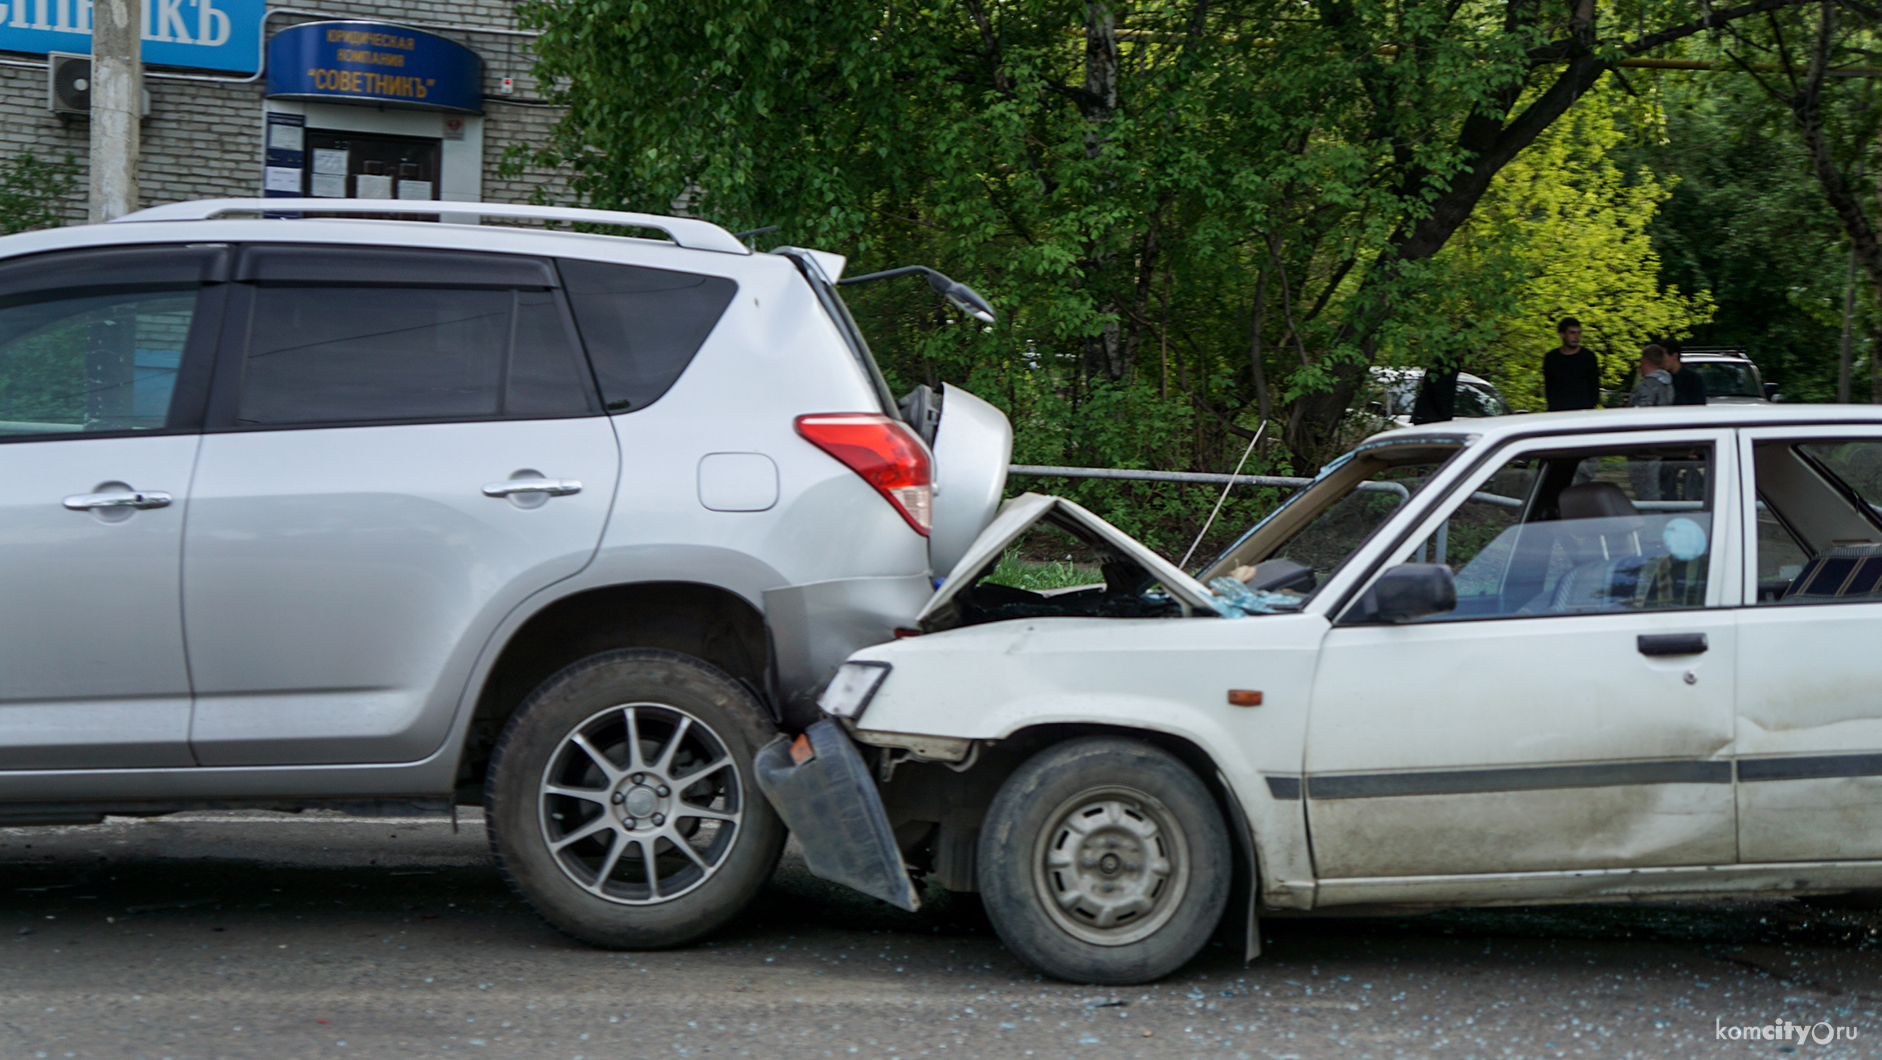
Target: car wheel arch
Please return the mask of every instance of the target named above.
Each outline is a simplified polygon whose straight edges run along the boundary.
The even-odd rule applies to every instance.
[[[1073,739],[1094,736],[1112,736],[1140,741],[1169,753],[1190,769],[1208,790],[1228,826],[1234,870],[1228,914],[1224,916],[1220,937],[1236,942],[1251,929],[1255,899],[1260,890],[1261,851],[1257,833],[1240,800],[1240,795],[1208,750],[1188,738],[1171,733],[1116,724],[1050,722],[1021,727],[990,743],[992,753],[983,753],[978,762],[997,771],[996,775],[978,777],[972,789],[996,792],[1016,770],[1044,748]]]
[[[648,581],[585,588],[545,602],[511,630],[486,671],[460,751],[457,783],[460,804],[479,803],[490,752],[505,724],[535,688],[565,666],[594,654],[625,648],[661,648],[694,657],[721,670],[750,689],[771,714],[767,721],[777,722],[776,699],[772,685],[772,646],[764,616],[746,597],[720,586],[700,582]]]

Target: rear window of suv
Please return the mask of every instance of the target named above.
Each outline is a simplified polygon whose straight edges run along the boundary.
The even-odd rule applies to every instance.
[[[416,249],[314,246],[246,247],[235,278],[248,295],[235,423],[239,427],[297,426],[576,416],[596,413],[588,373],[555,289],[557,277],[547,260]]]
[[[730,279],[665,270],[561,258],[557,263],[569,302],[609,412],[625,412],[647,407],[663,395],[680,376],[736,295],[738,285]]]

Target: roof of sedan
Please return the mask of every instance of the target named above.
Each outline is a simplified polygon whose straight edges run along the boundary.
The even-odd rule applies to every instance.
[[[1688,428],[1697,426],[1723,428],[1849,423],[1870,425],[1882,424],[1882,405],[1796,405],[1734,404],[1726,405],[1601,409],[1512,415],[1477,419],[1462,419],[1400,428],[1374,435],[1367,444],[1403,439],[1429,439],[1448,436],[1494,442],[1513,437],[1598,431],[1623,431]]]

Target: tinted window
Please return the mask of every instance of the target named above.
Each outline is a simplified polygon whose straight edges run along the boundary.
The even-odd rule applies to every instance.
[[[610,412],[632,411],[652,404],[677,380],[736,294],[737,284],[728,279],[637,267],[565,259],[559,261],[562,281],[601,389],[603,401]]]
[[[163,429],[202,284],[219,273],[224,249],[153,246],[35,256],[0,264],[0,437]]]
[[[244,344],[245,354],[236,420],[245,426],[570,416],[597,412],[577,349],[546,264],[528,259],[396,250],[377,252],[347,248],[343,260],[325,248],[278,248],[246,257],[237,275],[255,282]]]
[[[1763,398],[1763,394],[1754,370],[1748,365],[1714,362],[1698,362],[1685,365],[1696,370],[1706,385],[1708,396],[1742,396]]]

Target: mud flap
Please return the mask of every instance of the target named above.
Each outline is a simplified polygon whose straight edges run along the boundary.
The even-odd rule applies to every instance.
[[[870,771],[846,733],[837,722],[827,719],[813,723],[799,739],[807,741],[810,756],[794,755],[790,737],[781,736],[758,751],[754,761],[757,784],[801,845],[809,871],[815,876],[848,887],[908,911],[919,909],[919,896],[908,875]]]
[[[1235,882],[1231,889],[1230,907],[1224,918],[1223,929],[1243,928],[1239,938],[1227,938],[1223,941],[1240,944],[1244,952],[1244,964],[1252,963],[1261,953],[1261,943],[1258,912],[1259,904],[1259,869],[1253,831],[1231,785],[1218,769],[1216,776],[1230,817],[1229,826],[1233,829],[1234,839],[1231,845],[1239,856]]]

